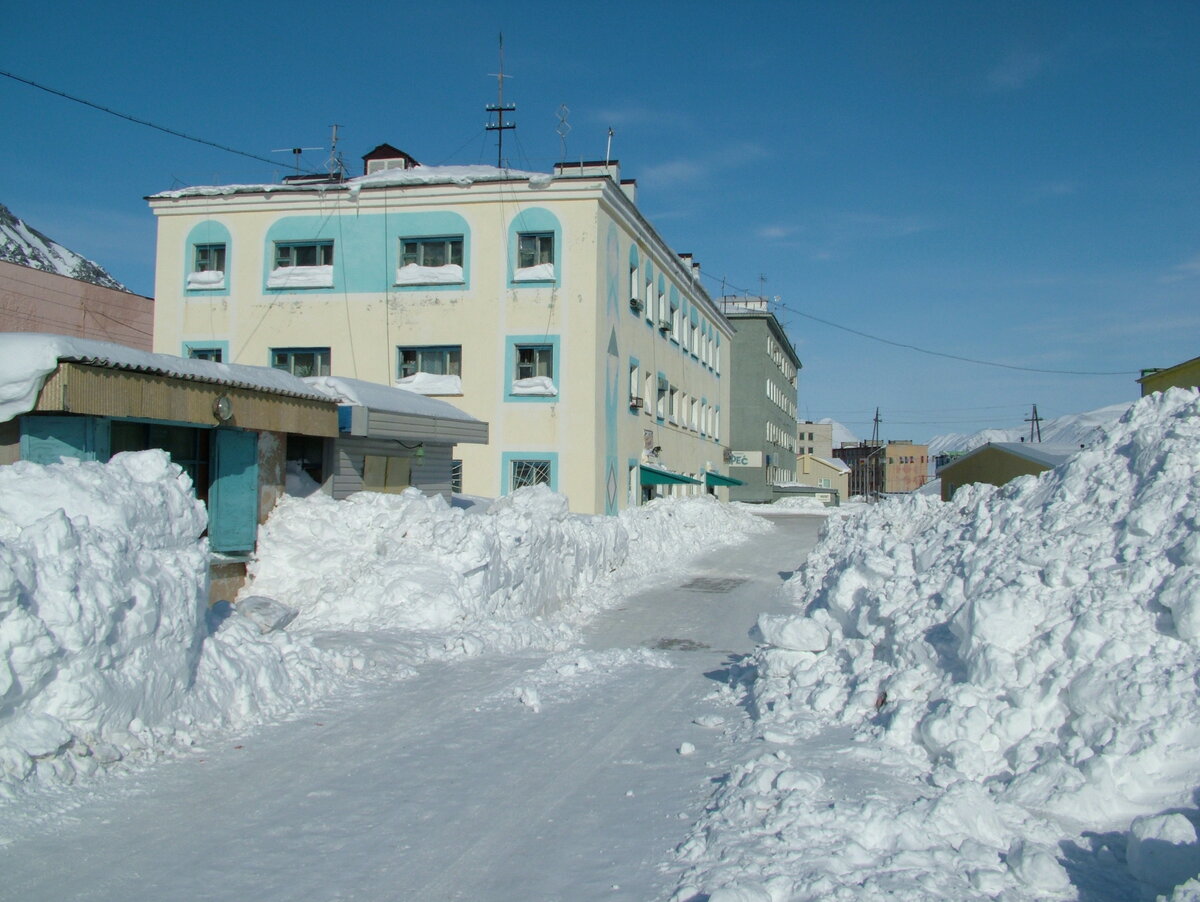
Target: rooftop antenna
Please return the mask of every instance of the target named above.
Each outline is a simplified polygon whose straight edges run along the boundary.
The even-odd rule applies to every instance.
[[[331,127],[331,152],[327,164],[328,173],[331,178],[345,177],[345,169],[341,154],[337,151],[338,137],[338,130],[341,124],[333,124]]]
[[[612,140],[614,136],[614,129],[610,126],[607,131],[607,136],[605,160],[605,170],[608,171],[611,159],[611,154]]]
[[[324,149],[320,147],[294,147],[290,148],[275,149],[271,152],[278,153],[290,152],[293,156],[295,169],[297,174],[301,174],[301,168],[300,161],[302,153],[306,151],[319,151]]]
[[[501,32],[499,39],[499,72],[494,74],[498,81],[498,104],[490,104],[485,107],[485,111],[498,113],[496,123],[489,122],[485,127],[487,131],[498,131],[498,143],[497,168],[503,168],[503,134],[505,130],[515,129],[515,123],[504,119],[504,112],[512,112],[516,110],[516,104],[505,104],[503,100],[503,89],[504,79],[513,77],[503,74],[503,37]]]
[[[766,299],[765,290],[765,285],[767,278],[764,274],[760,274],[759,278],[760,286],[760,293],[759,297],[764,300]]]
[[[567,120],[570,111],[566,104],[561,104],[557,111],[557,115],[560,121],[555,130],[560,138],[561,152],[560,160],[567,161],[566,150],[566,139],[572,128]]]
[[[1041,418],[1039,417],[1036,404],[1032,405],[1032,415],[1024,421],[1030,422],[1030,433],[1029,440],[1031,443],[1035,441],[1039,443],[1042,441],[1040,427]]]

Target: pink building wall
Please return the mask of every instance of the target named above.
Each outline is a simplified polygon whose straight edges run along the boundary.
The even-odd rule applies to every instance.
[[[0,332],[44,332],[109,341],[146,351],[152,351],[154,302],[151,298],[107,288],[41,270],[0,261]]]

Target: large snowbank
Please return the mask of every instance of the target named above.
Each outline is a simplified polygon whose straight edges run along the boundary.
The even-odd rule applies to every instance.
[[[769,528],[762,520],[706,498],[657,501],[610,518],[570,515],[565,498],[540,485],[497,499],[483,516],[448,505],[440,496],[427,497],[412,488],[396,495],[360,493],[338,503],[322,495],[282,499],[260,534],[259,548],[244,595],[263,595],[285,600],[301,612],[296,625],[327,629],[411,629],[429,631],[471,648],[529,643],[605,602],[604,592],[585,592],[619,567],[632,572],[673,572],[694,552]]]
[[[694,867],[678,898],[704,885],[713,898],[893,898],[1058,898],[1076,895],[1068,874],[1090,869],[1132,882],[1125,896],[1165,891],[1200,870],[1200,849],[1192,824],[1200,763],[1200,400],[1195,391],[1174,390],[1140,400],[1101,442],[1040,477],[962,489],[949,504],[919,495],[872,506],[860,517],[830,519],[821,543],[791,582],[801,614],[759,619],[756,673],[748,696],[758,735],[783,747],[738,768],[681,853]],[[819,747],[833,735],[843,736],[841,769],[822,770]],[[847,787],[847,773],[860,766],[874,774],[861,792]]]
[[[590,611],[615,600],[618,582],[653,572],[672,574],[703,549],[771,527],[706,498],[658,502],[615,518],[571,516],[564,498],[540,487],[498,500],[484,513],[469,513],[413,491],[398,496],[362,494],[340,503],[323,496],[283,499],[263,531],[251,584],[237,605],[208,607],[206,516],[186,475],[161,450],[117,455],[107,464],[73,461],[45,466],[22,462],[0,468],[0,798],[12,798],[22,786],[76,781],[122,761],[145,761],[212,736],[277,718],[366,678],[392,679],[412,674],[412,666],[428,657],[565,642]]]
[[[187,477],[162,451],[116,455],[108,464],[72,461],[46,466],[22,462],[0,468],[0,795],[11,795],[14,786],[32,778],[71,781],[121,759],[190,739],[190,731],[220,724],[236,726],[284,710],[316,690],[319,652],[297,646],[284,636],[265,637],[234,616],[213,636],[207,616],[208,547],[202,535],[208,521]]]

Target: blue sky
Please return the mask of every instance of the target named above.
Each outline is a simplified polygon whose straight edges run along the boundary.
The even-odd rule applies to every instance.
[[[33,226],[103,265],[135,291],[153,294],[154,223],[143,196],[180,185],[268,181],[289,171],[291,146],[329,147],[329,126],[337,121],[348,163],[385,140],[429,164],[495,163],[484,105],[495,101],[498,33],[504,32],[506,98],[519,106],[505,148],[511,166],[546,171],[562,156],[557,110],[569,107],[566,158],[603,158],[608,127],[623,176],[639,182],[639,204],[670,246],[700,260],[710,294],[743,289],[781,298],[780,314],[802,358],[800,416],[833,417],[863,436],[878,405],[884,438],[913,438],[1019,424],[1035,403],[1046,418],[1136,398],[1139,368],[1174,364],[1200,353],[1200,3],[635,3],[447,2],[380,13],[376,4],[210,2],[202,4],[124,3],[121,15],[100,3],[10,4],[0,40],[0,69],[188,134],[278,161],[272,165],[172,137],[0,77],[0,120],[7,124],[0,201]],[[984,366],[883,344],[846,329],[949,355],[1004,364]],[[316,150],[303,159],[316,168],[327,154]]]

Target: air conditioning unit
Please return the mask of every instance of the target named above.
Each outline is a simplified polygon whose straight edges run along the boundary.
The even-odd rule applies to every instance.
[[[644,402],[643,398],[639,397],[631,397],[629,404],[630,408],[636,409],[640,409],[644,407]]]
[[[671,321],[666,319],[658,320],[658,328],[660,332],[668,332],[672,330],[672,325]]]
[[[644,304],[637,298],[635,297],[630,299],[629,303],[630,305],[630,309],[634,312],[641,312],[644,308]]]

